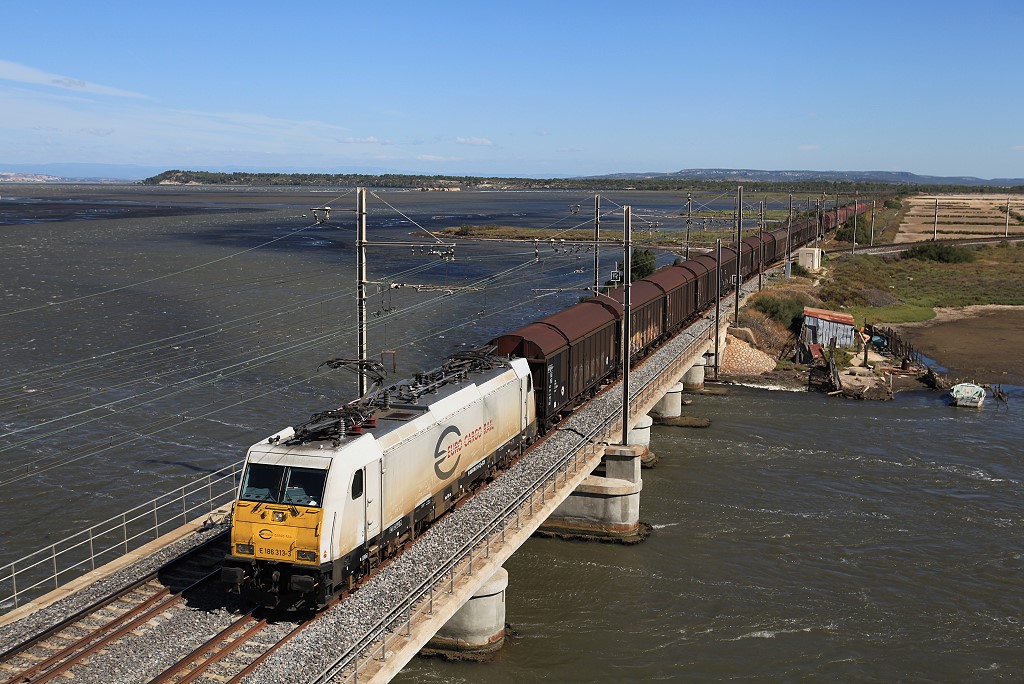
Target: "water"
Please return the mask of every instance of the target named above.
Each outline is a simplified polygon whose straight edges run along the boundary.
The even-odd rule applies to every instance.
[[[698,397],[685,413],[713,419],[709,430],[654,428],[651,447],[662,458],[655,469],[645,471],[640,516],[656,528],[646,543],[631,547],[532,539],[508,561],[507,619],[516,635],[492,663],[473,664],[415,660],[396,682],[482,682],[545,681],[574,682],[666,681],[1020,681],[1024,676],[1021,526],[1024,521],[1021,388],[1014,388],[1009,409],[988,405],[979,412],[947,407],[938,393],[899,393],[893,402],[850,402],[813,395],[740,388],[727,397]]]
[[[312,414],[351,400],[356,390],[352,375],[317,368],[324,360],[355,356],[354,237],[352,190],[255,189],[40,185],[5,187],[0,207],[0,508],[7,523],[0,527],[0,566],[240,459],[248,445]],[[371,355],[393,349],[396,364],[391,381],[437,366],[445,355],[470,347],[578,301],[592,281],[593,254],[542,247],[539,261],[533,245],[459,241],[454,263],[425,252],[434,241],[425,231],[474,222],[551,228],[551,234],[593,220],[569,209],[588,200],[586,194],[558,192],[484,193],[379,192],[368,200],[369,276],[368,320]],[[605,197],[606,209],[631,202],[649,216],[667,216],[685,207],[685,195],[657,193]],[[315,225],[308,209],[328,203],[336,209],[329,224]],[[617,255],[610,249],[603,254],[601,272],[608,273]],[[392,288],[391,284],[426,285],[434,289]],[[418,249],[388,243],[420,241]],[[391,372],[391,354],[382,357]]]
[[[510,560],[507,617],[516,634],[490,664],[414,661],[399,681],[702,681],[706,680],[1017,681],[1024,679],[1021,523],[1024,519],[1021,388],[1012,388],[1008,409],[989,401],[981,411],[949,408],[938,393],[900,393],[894,402],[846,402],[821,396],[740,388],[725,397],[698,397],[686,413],[713,419],[709,430],[655,428],[652,445],[663,460],[645,475],[640,517],[656,527],[649,541],[634,547],[532,540]],[[352,304],[352,232],[343,225],[308,227],[301,215],[325,196],[290,190],[220,192],[102,187],[32,189],[42,199],[0,202],[0,463],[0,565],[239,459],[246,446],[279,429],[353,397],[352,377],[315,370],[323,360],[350,355],[354,340]],[[532,264],[533,248],[460,243],[456,263],[443,263],[397,248],[371,253],[371,280],[391,278],[457,288],[518,265],[523,267],[479,289],[448,297],[406,289],[371,292],[371,349],[397,349],[400,378],[437,362],[443,354],[487,339],[577,300],[580,292],[540,290],[586,286],[577,255],[545,254],[541,264]],[[572,193],[391,194],[383,197],[427,229],[466,222],[566,227],[581,220],[566,210],[587,197]],[[419,228],[370,200],[370,234],[404,240]],[[613,198],[663,216],[685,205],[685,199],[667,193]],[[124,218],[97,218],[91,204]]]

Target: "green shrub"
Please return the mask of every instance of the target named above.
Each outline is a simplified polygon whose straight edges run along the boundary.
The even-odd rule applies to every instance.
[[[935,261],[942,263],[964,263],[974,261],[976,255],[974,251],[961,247],[936,243],[932,242],[915,245],[904,253],[903,258]]]
[[[791,275],[799,277],[811,277],[811,272],[797,262],[791,262]]]
[[[753,308],[785,326],[792,332],[797,333],[802,325],[804,307],[812,303],[810,298],[802,294],[796,294],[783,297],[768,295],[759,296],[752,304]]]
[[[893,209],[898,210],[902,208],[902,204],[899,200],[895,199],[888,199],[884,201],[884,207],[888,209]]]

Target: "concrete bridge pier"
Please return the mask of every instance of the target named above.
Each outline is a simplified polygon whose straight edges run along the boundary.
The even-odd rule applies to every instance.
[[[705,357],[701,356],[697,360],[694,365],[683,375],[683,386],[685,391],[699,391],[704,389],[705,373]]]
[[[656,403],[651,412],[652,415],[662,418],[676,418],[681,416],[683,403],[682,394],[684,387],[681,383],[676,383],[669,387],[663,398]]]
[[[647,537],[650,527],[639,521],[640,493],[642,489],[641,462],[644,448],[638,445],[614,445],[607,447],[601,464],[596,471],[603,474],[590,474],[538,529],[541,535],[572,539],[615,541],[626,543],[637,543]],[[647,430],[649,440],[649,424]]]
[[[435,635],[421,652],[426,655],[443,655],[450,658],[474,660],[500,649],[504,642],[506,623],[506,606],[505,595],[508,584],[508,572],[500,566],[494,573]]]
[[[642,467],[654,467],[658,459],[656,455],[650,450],[651,430],[654,420],[650,415],[643,415],[638,419],[636,424],[627,432],[627,445],[641,448],[640,462]]]

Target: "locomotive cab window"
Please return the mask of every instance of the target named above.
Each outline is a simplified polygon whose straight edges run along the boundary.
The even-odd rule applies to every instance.
[[[250,463],[246,468],[240,499],[252,501],[321,507],[327,474],[327,470],[322,470],[254,463]]]
[[[363,470],[360,469],[355,471],[352,482],[351,493],[352,499],[355,500],[362,496],[363,492]]]

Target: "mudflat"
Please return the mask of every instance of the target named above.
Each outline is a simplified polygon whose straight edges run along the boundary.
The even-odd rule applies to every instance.
[[[990,384],[1024,385],[1024,307],[982,305],[947,309],[937,309],[935,318],[930,321],[892,325],[902,336],[922,353],[949,369],[948,377]]]

